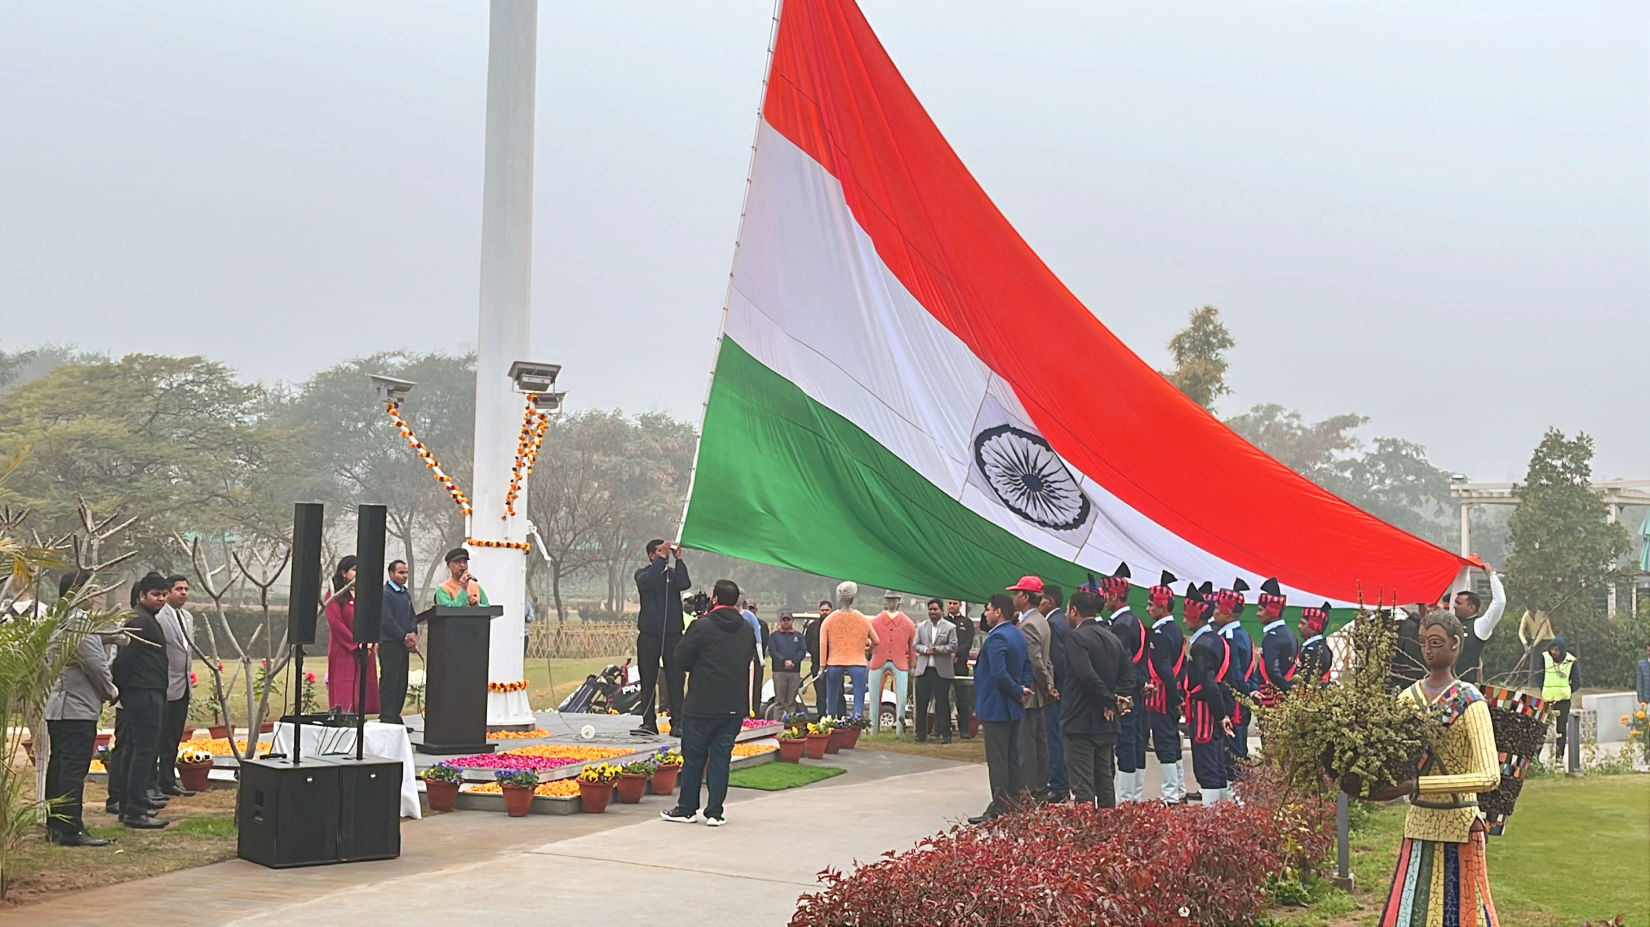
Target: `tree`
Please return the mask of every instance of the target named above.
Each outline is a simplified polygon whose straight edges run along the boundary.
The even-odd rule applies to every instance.
[[[1299,411],[1286,409],[1281,404],[1269,403],[1255,406],[1248,412],[1227,420],[1226,424],[1241,436],[1292,470],[1334,493],[1344,489],[1344,459],[1360,450],[1361,442],[1354,432],[1368,421],[1363,416],[1352,413],[1341,414],[1313,423],[1307,423]]]
[[[1196,403],[1212,413],[1216,399],[1231,392],[1224,379],[1228,366],[1226,352],[1235,346],[1235,341],[1220,319],[1219,310],[1212,306],[1204,306],[1191,312],[1186,327],[1172,337],[1168,343],[1176,367],[1163,375]]]
[[[1570,439],[1557,429],[1548,429],[1532,454],[1526,480],[1515,488],[1519,503],[1508,523],[1513,553],[1507,564],[1509,595],[1529,608],[1549,612],[1556,631],[1566,637],[1568,646],[1590,665],[1592,684],[1630,684],[1631,668],[1638,655],[1629,641],[1621,640],[1620,622],[1603,607],[1605,586],[1620,573],[1620,560],[1632,546],[1626,527],[1607,522],[1607,506],[1591,487],[1592,438],[1582,432]],[[1642,649],[1642,630],[1627,629]]]

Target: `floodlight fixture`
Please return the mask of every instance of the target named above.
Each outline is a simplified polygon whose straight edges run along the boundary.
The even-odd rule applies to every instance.
[[[415,386],[415,382],[377,374],[372,374],[370,378],[375,394],[380,401],[399,404],[404,401],[411,389]]]
[[[508,373],[518,391],[526,393],[540,393],[552,391],[561,369],[561,365],[521,361],[512,363]]]
[[[532,394],[532,404],[537,411],[550,415],[559,415],[563,410],[566,392],[536,392]]]

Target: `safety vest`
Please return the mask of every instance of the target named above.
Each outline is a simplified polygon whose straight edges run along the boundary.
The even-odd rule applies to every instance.
[[[1543,652],[1545,671],[1543,690],[1543,699],[1548,703],[1569,700],[1572,695],[1570,680],[1571,672],[1575,659],[1573,655],[1567,653],[1563,660],[1555,663],[1549,652]]]

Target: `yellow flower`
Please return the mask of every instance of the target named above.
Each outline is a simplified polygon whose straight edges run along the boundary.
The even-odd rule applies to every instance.
[[[1630,724],[1630,717],[1627,715],[1623,715],[1620,720],[1623,725]]]
[[[1636,713],[1636,717],[1640,720],[1646,720],[1646,711],[1642,709]]]

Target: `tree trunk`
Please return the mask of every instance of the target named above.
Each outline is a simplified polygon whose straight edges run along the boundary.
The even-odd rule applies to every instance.
[[[561,575],[561,567],[559,562],[554,562],[552,566],[551,577],[553,603],[560,623],[565,623],[565,615],[560,587]]]

